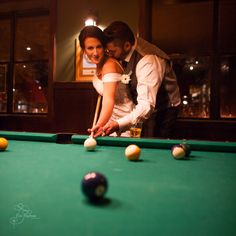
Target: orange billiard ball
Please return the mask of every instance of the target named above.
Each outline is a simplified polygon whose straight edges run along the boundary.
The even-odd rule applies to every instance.
[[[128,160],[132,161],[136,161],[138,160],[140,156],[141,150],[137,145],[132,144],[130,145],[127,147],[126,146],[125,152],[125,156],[126,156]]]
[[[7,139],[6,139],[2,137],[0,137],[0,151],[2,151],[6,150],[8,146],[8,142]]]

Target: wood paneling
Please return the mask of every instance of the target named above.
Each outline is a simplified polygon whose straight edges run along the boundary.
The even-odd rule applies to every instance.
[[[97,94],[93,88],[91,83],[85,83],[71,82],[67,83],[59,82],[54,84],[54,111],[53,126],[53,130],[57,132],[65,132],[80,133],[87,134],[87,128],[91,127],[92,125],[96,104],[97,98]]]
[[[175,137],[173,138],[184,139],[202,140],[221,141],[236,141],[236,121],[222,120],[221,121],[217,120],[209,120],[201,119],[197,120],[191,119],[178,119],[176,127]]]

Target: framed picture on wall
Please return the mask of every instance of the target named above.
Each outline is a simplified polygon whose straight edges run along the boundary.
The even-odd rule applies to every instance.
[[[80,47],[77,38],[75,41],[75,78],[76,81],[84,82],[88,82],[92,81],[92,77],[93,77],[96,71],[96,65],[90,62],[86,55],[83,52]]]

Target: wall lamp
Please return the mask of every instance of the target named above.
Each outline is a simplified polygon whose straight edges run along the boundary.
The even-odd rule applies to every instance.
[[[90,10],[88,15],[85,20],[85,26],[87,26],[91,25],[96,26],[97,24],[98,19],[97,14],[96,12]]]

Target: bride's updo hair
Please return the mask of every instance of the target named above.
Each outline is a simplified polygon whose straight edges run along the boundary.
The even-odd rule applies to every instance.
[[[106,43],[107,41],[105,36],[103,32],[99,27],[95,26],[85,26],[81,31],[79,35],[79,40],[80,46],[83,50],[85,45],[84,46],[85,39],[89,37],[92,38],[97,38],[101,43],[104,48],[106,48]]]

